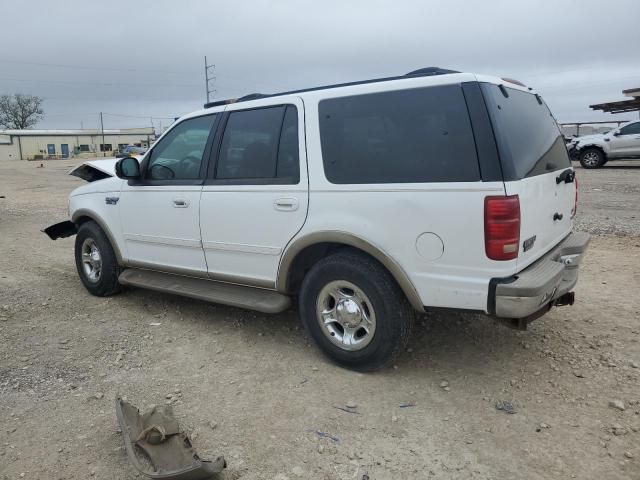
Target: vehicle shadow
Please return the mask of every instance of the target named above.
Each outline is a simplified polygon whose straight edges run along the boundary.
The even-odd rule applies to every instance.
[[[424,376],[433,374],[456,376],[463,370],[465,375],[494,376],[507,365],[507,369],[516,369],[530,361],[535,363],[536,353],[546,340],[544,333],[546,326],[556,323],[553,312],[532,323],[527,331],[520,331],[509,328],[490,318],[480,314],[436,311],[419,315],[406,350],[399,355],[394,365],[406,375]],[[313,340],[307,335],[294,307],[283,313],[271,315],[169,295],[164,295],[135,289],[128,292],[127,297],[135,303],[154,304],[162,297],[163,303],[170,310],[178,309],[181,313],[179,321],[187,330],[198,329],[201,335],[232,330],[256,348],[276,349],[294,363],[303,361],[331,363],[314,345]],[[373,375],[394,375],[395,369],[387,368]]]

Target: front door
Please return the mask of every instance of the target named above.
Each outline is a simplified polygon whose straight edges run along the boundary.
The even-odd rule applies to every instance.
[[[640,156],[640,122],[635,122],[626,125],[618,130],[617,135],[610,135],[610,155],[614,157],[636,156]]]
[[[135,266],[173,272],[206,276],[207,269],[201,242],[199,219],[201,193],[207,162],[210,149],[210,142],[216,119],[216,114],[186,119],[177,124],[158,141],[142,162],[142,179],[138,182],[128,182],[123,185],[118,206],[120,211],[127,262],[131,266]]]
[[[286,245],[304,224],[308,203],[308,188],[304,133],[304,111],[302,101],[297,97],[284,97],[279,105],[268,105],[268,101],[263,101],[264,107],[243,108],[241,103],[228,106],[223,120],[224,128],[215,143],[218,154],[204,187],[201,200],[201,227],[203,244],[210,278],[236,283],[274,288],[280,257]]]
[[[61,144],[61,150],[62,158],[69,158],[69,145],[67,144]]]

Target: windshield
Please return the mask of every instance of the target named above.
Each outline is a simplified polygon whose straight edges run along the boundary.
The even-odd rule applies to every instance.
[[[564,140],[560,130],[549,109],[538,95],[511,88],[485,83],[482,87],[490,114],[499,148],[504,177],[505,181],[517,180],[571,167]]]

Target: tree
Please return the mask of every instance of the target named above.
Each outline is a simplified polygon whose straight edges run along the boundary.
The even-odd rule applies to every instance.
[[[42,108],[43,99],[38,96],[19,94],[13,95],[0,95],[0,126],[9,129],[25,129],[35,125],[44,117],[44,112]]]

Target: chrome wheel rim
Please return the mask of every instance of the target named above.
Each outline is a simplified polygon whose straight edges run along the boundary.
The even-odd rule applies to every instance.
[[[328,283],[321,291],[318,296],[316,308],[318,322],[323,333],[331,343],[346,351],[355,351],[363,349],[372,341],[376,327],[376,316],[371,302],[365,293],[353,283],[341,280]]]
[[[595,166],[597,165],[599,160],[599,156],[597,153],[593,152],[587,152],[583,157],[583,162],[589,166]]]
[[[95,283],[99,281],[102,270],[102,257],[99,249],[94,239],[90,238],[86,238],[82,244],[81,249],[81,255],[82,265],[85,276],[90,282]]]

